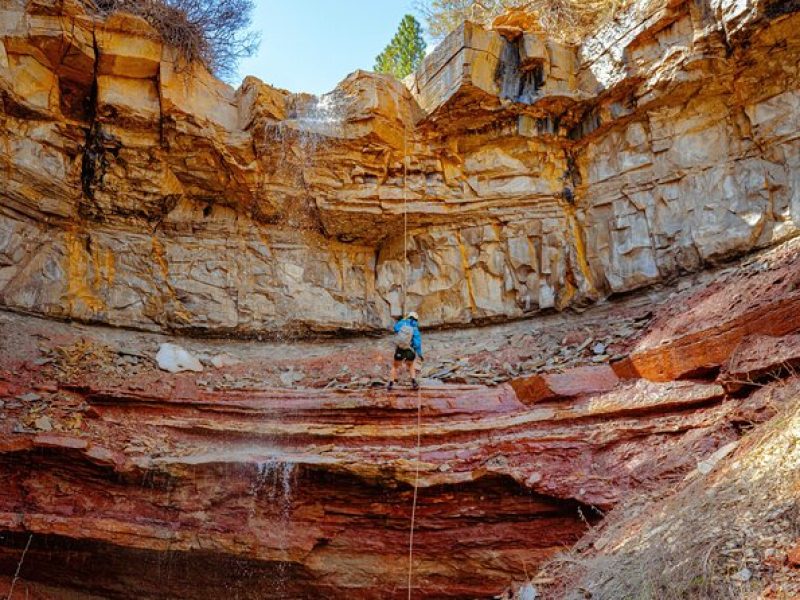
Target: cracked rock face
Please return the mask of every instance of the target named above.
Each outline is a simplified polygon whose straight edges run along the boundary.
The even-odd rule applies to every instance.
[[[235,91],[196,65],[185,65],[143,20],[121,13],[101,22],[86,15],[75,2],[6,0],[0,9],[1,187],[0,192],[0,304],[27,312],[149,329],[257,333],[380,329],[402,308],[404,209],[408,210],[408,303],[428,326],[508,319],[589,302],[649,285],[793,235],[800,221],[800,103],[796,9],[777,10],[775,3],[640,1],[577,47],[559,45],[536,29],[508,37],[467,23],[452,34],[405,83],[358,71],[321,99],[274,89],[251,77]]]
[[[402,385],[389,392],[366,381],[344,391],[317,380],[282,376],[345,363],[347,355],[356,381],[373,367],[364,341],[319,341],[312,345],[317,357],[295,344],[259,344],[238,340],[187,340],[193,349],[215,347],[229,357],[228,364],[192,372],[168,373],[158,368],[161,335],[63,323],[10,313],[0,314],[0,536],[0,592],[4,593],[31,535],[17,597],[72,598],[390,598],[406,597],[408,539],[414,483],[419,483],[414,536],[414,598],[493,598],[513,583],[522,583],[555,553],[584,538],[589,526],[647,491],[660,497],[723,460],[747,429],[770,418],[800,387],[794,368],[800,355],[800,238],[759,254],[755,261],[707,274],[707,282],[676,290],[660,304],[649,298],[654,317],[609,366],[584,358],[582,366],[553,366],[496,386],[425,382],[418,393]],[[536,351],[535,340],[518,335],[534,326],[530,320],[512,324],[519,330],[505,345]],[[551,315],[550,329],[561,335],[578,325],[576,315]],[[266,376],[269,365],[280,360],[281,382]],[[603,320],[619,319],[625,311],[621,300]],[[583,334],[600,333],[603,326],[584,321]],[[460,336],[487,337],[484,329],[455,332]],[[741,289],[749,290],[749,302],[739,302]]]
[[[791,239],[739,265],[684,278],[669,297],[672,278],[797,235],[800,224],[800,20],[796,2],[640,0],[577,47],[559,45],[522,21],[500,20],[496,32],[465,23],[404,82],[357,71],[322,99],[275,89],[251,77],[234,91],[196,65],[185,65],[143,20],[122,13],[101,21],[86,15],[74,0],[0,0],[0,496],[0,594],[20,567],[18,597],[67,598],[385,598],[405,596],[409,524],[415,480],[419,477],[413,568],[415,597],[490,598],[525,580],[558,551],[584,537],[589,526],[640,493],[660,493],[724,462],[747,427],[770,418],[780,406],[761,386],[794,374],[800,354],[800,239]],[[386,358],[377,340],[249,343],[238,338],[266,334],[379,330],[401,311],[407,248],[408,302],[426,326],[510,320],[550,309],[591,308],[591,319],[570,312],[481,328],[431,332],[421,393],[379,388]],[[193,372],[159,371],[157,351],[173,341],[189,348]],[[233,340],[173,339],[162,331],[236,335]],[[612,296],[660,282],[664,288],[617,300]],[[94,323],[56,323],[54,317]]]

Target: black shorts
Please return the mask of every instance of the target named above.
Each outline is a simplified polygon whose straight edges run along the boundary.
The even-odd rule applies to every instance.
[[[394,355],[394,360],[397,361],[413,362],[416,358],[416,355],[413,349],[405,349],[398,347],[396,347]]]

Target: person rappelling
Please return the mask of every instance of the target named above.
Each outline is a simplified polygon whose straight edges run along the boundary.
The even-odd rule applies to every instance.
[[[395,336],[395,347],[390,380],[387,387],[391,391],[397,382],[398,369],[404,366],[408,370],[413,390],[419,389],[419,385],[416,379],[416,360],[424,361],[417,313],[412,311],[405,318],[398,321],[393,328]]]

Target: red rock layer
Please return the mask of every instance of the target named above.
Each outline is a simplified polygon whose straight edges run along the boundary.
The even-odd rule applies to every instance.
[[[767,373],[772,367],[750,360],[750,346],[714,345],[716,332],[764,327],[769,333],[799,329],[792,319],[774,321],[774,309],[797,301],[796,287],[782,283],[795,275],[796,254],[789,245],[772,252],[764,268],[743,268],[701,290],[676,297],[682,303],[661,311],[642,340],[631,342],[630,364],[642,365],[645,351],[655,361],[659,352],[687,358],[675,373],[702,372],[707,380],[655,382],[644,379],[616,382],[607,368],[574,369],[496,387],[446,385],[426,387],[419,393],[366,388],[349,391],[264,388],[211,391],[201,388],[194,373],[116,384],[96,365],[59,376],[32,361],[25,347],[0,353],[0,395],[3,399],[0,439],[0,575],[13,576],[30,535],[33,541],[21,569],[23,590],[29,580],[60,590],[59,597],[214,597],[381,598],[405,596],[407,546],[414,480],[419,466],[419,493],[414,552],[414,597],[493,597],[555,552],[578,539],[592,521],[637,491],[671,485],[739,435],[740,425],[769,417],[760,396],[749,398],[747,386],[731,398],[713,375],[734,352],[732,372]],[[706,343],[701,361],[674,349]],[[754,301],[740,304],[735,293],[747,285]],[[421,426],[417,429],[417,401],[421,407]]]
[[[782,336],[800,330],[800,257],[795,244],[790,244],[769,258],[753,263],[749,268],[731,275],[685,300],[677,302],[654,322],[649,332],[633,349],[630,356],[614,365],[615,372],[622,378],[642,377],[654,381],[667,381],[689,377],[718,369],[745,337],[755,334]]]
[[[87,383],[83,388],[57,392],[90,405],[84,429],[78,433],[4,433],[0,447],[0,475],[7,483],[0,491],[0,527],[6,534],[0,572],[12,573],[28,532],[35,537],[23,571],[25,577],[113,597],[128,597],[131,581],[143,593],[159,597],[219,597],[227,588],[244,597],[298,597],[383,598],[403,595],[416,448],[416,397],[410,393],[295,391],[278,390],[204,393],[181,386],[169,397]],[[723,425],[731,409],[721,404],[722,388],[712,384],[654,384],[639,381],[604,395],[531,409],[516,400],[510,387],[489,388],[449,386],[422,391],[420,486],[414,562],[416,597],[490,597],[561,547],[577,540],[591,521],[633,489],[686,470],[732,435]],[[92,563],[91,577],[77,564]]]

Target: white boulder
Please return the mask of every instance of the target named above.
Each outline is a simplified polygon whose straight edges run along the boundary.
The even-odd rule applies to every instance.
[[[164,343],[160,345],[159,350],[156,356],[156,360],[159,368],[172,373],[176,373],[186,371],[203,372],[203,367],[199,360],[189,352],[183,348],[177,345],[169,343]]]

